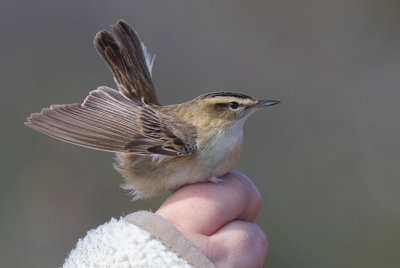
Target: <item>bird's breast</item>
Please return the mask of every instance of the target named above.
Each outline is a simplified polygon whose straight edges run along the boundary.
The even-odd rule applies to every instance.
[[[218,133],[211,139],[205,148],[201,155],[201,158],[206,164],[210,169],[211,175],[218,177],[223,175],[233,168],[239,157],[241,152],[243,140],[243,132],[241,128],[237,128],[222,134]]]

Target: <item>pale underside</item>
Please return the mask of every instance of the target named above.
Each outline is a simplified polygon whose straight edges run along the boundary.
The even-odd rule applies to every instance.
[[[161,157],[159,156],[148,157],[144,156],[136,156],[131,154],[117,153],[117,162],[114,166],[122,175],[125,179],[125,183],[124,188],[132,191],[134,199],[141,197],[143,198],[150,197],[162,191],[172,191],[185,184],[205,181],[218,182],[220,177],[228,172],[236,163],[241,153],[243,137],[242,123],[238,122],[221,136],[221,133],[215,133],[216,138],[209,141],[207,148],[204,148],[201,153],[197,152],[190,155],[177,157],[163,157],[163,161],[154,161],[152,157]]]

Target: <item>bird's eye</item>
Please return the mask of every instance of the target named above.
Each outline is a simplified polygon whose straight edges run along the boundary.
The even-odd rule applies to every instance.
[[[230,108],[233,109],[237,109],[239,105],[237,102],[230,102],[229,105]]]

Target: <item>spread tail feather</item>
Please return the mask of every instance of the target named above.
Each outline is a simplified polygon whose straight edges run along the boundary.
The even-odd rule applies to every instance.
[[[152,68],[154,61],[154,56],[149,54],[146,47],[140,40],[135,31],[124,21],[120,20],[113,28],[115,39],[111,34],[106,31],[102,31],[97,34],[94,40],[95,47],[107,63],[113,74],[119,90],[124,95],[129,98],[135,98],[151,104],[159,104],[151,77]]]

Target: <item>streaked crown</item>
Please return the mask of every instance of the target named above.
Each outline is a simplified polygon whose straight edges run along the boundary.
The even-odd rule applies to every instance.
[[[258,100],[254,98],[240,93],[222,92],[213,92],[211,93],[204,94],[195,99],[199,103],[201,104],[202,108],[210,113],[214,118],[218,118],[226,120],[236,120],[241,118],[247,115],[257,109],[263,107],[272,105],[280,103],[279,101],[271,100]]]

